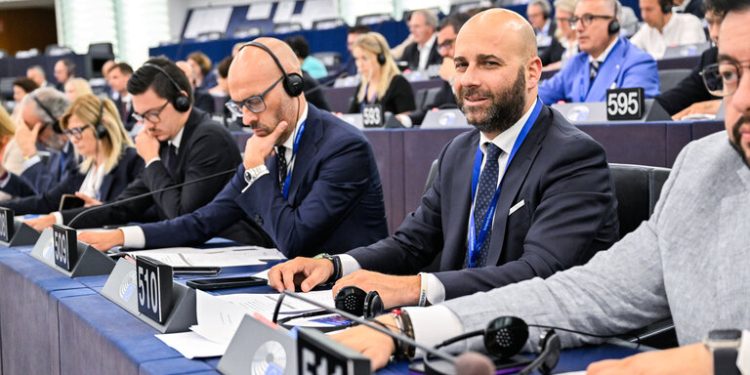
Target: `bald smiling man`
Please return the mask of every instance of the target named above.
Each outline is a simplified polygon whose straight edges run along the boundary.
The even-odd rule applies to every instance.
[[[212,202],[194,212],[171,220],[139,226],[145,234],[145,248],[178,246],[205,242],[245,216],[257,222],[286,256],[313,255],[324,250],[333,253],[372,243],[386,236],[387,232],[381,183],[371,147],[361,132],[328,113],[321,111],[306,102],[302,87],[295,84],[301,70],[298,60],[288,45],[276,39],[260,38],[242,47],[231,65],[228,78],[232,110],[242,117],[244,125],[252,128],[254,134],[246,143],[243,162],[232,179]],[[122,244],[99,232],[82,234],[81,237],[101,251]]]
[[[515,13],[497,9],[477,14],[462,27],[457,37],[454,59],[457,71],[454,84],[458,104],[475,130],[460,135],[446,145],[440,155],[438,174],[416,211],[408,216],[394,235],[370,246],[354,249],[338,257],[342,272],[335,276],[331,260],[299,258],[273,268],[269,274],[270,285],[278,290],[293,289],[296,278],[305,279],[300,286],[305,291],[333,277],[342,276],[333,287],[334,294],[344,286],[356,286],[368,291],[378,291],[386,307],[432,303],[498,287],[534,277],[547,277],[560,270],[584,263],[598,251],[608,247],[619,237],[616,204],[604,151],[600,145],[541,103],[537,96],[537,86],[541,71],[541,62],[536,53],[535,35],[528,22]],[[416,274],[437,257],[441,258],[438,272]]]

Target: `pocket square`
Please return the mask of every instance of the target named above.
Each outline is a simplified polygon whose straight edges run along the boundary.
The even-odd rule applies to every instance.
[[[525,200],[522,200],[516,204],[512,207],[510,208],[508,216],[512,215],[512,214],[525,205]]]

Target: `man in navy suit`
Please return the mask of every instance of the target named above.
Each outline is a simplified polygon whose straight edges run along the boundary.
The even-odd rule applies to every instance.
[[[243,218],[249,218],[259,224],[272,239],[280,251],[290,257],[301,255],[313,255],[322,250],[334,253],[373,243],[387,235],[382,189],[372,149],[360,131],[326,112],[321,111],[306,102],[301,82],[299,61],[288,46],[277,39],[262,38],[243,47],[231,65],[228,80],[231,96],[230,108],[242,116],[244,125],[252,127],[254,134],[247,142],[243,161],[233,178],[211,203],[195,211],[172,220],[138,226],[146,241],[142,245],[149,248],[196,244],[206,241],[233,223]],[[121,230],[94,233],[85,231],[79,238],[101,250],[118,245],[128,245]]]
[[[278,290],[293,289],[295,277],[306,278],[301,285],[303,292],[326,280],[335,281],[334,293],[346,286],[356,286],[368,291],[378,291],[386,307],[432,303],[498,287],[534,277],[547,277],[560,270],[584,263],[598,251],[607,248],[619,238],[616,204],[604,151],[600,145],[565,120],[563,116],[545,106],[536,96],[542,65],[537,53],[534,33],[527,21],[515,13],[500,8],[477,14],[463,26],[457,37],[454,59],[457,70],[454,86],[459,106],[476,130],[461,134],[446,145],[440,155],[437,176],[416,211],[408,216],[394,235],[367,247],[361,247],[329,259],[298,258],[275,267],[269,272],[269,284]],[[439,272],[416,274],[438,257],[440,261]]]

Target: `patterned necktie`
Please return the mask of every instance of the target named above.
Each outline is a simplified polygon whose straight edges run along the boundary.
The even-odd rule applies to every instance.
[[[597,61],[591,61],[590,64],[590,80],[592,83],[595,79],[597,75],[599,67],[599,62]]]
[[[286,156],[285,152],[286,148],[283,146],[276,146],[277,165],[278,171],[279,183],[282,188],[286,178],[288,165],[287,164]]]
[[[485,143],[486,148],[485,157],[486,162],[481,172],[478,184],[474,205],[474,230],[475,239],[478,240],[479,234],[482,224],[489,209],[491,201],[494,195],[498,185],[499,169],[499,163],[498,159],[502,152],[501,148],[490,142]],[[486,261],[492,227],[491,225],[480,250],[479,260],[476,265],[480,267],[484,266]],[[468,253],[466,263],[468,264]]]

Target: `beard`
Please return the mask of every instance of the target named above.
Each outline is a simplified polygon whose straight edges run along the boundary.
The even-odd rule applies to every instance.
[[[468,122],[482,132],[503,132],[509,128],[514,124],[522,117],[526,100],[525,87],[526,83],[523,69],[519,69],[516,79],[511,86],[506,89],[501,89],[497,92],[487,91],[483,91],[476,87],[462,87],[457,96],[457,102],[460,108],[465,115]],[[464,106],[464,96],[477,96],[489,98],[491,104],[488,110],[477,107],[468,107]]]
[[[742,133],[741,135],[740,129],[744,123],[748,123],[748,119],[744,116],[740,116],[740,117],[733,126],[731,130],[733,136],[730,140],[730,144],[732,147],[739,155],[745,164],[750,168],[750,155],[742,148],[741,141]]]

